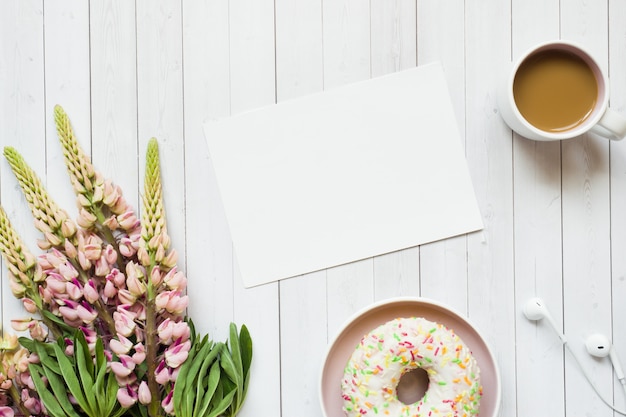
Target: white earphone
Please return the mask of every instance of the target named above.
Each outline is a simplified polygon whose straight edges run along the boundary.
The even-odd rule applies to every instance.
[[[550,326],[557,334],[563,344],[574,358],[585,377],[599,397],[605,404],[618,413],[626,416],[626,412],[615,408],[609,401],[605,399],[587,374],[575,352],[571,349],[564,334],[560,331],[551,315],[547,309],[542,299],[534,297],[527,301],[522,310],[526,318],[532,321],[546,320]],[[586,340],[585,345],[588,353],[595,357],[602,358],[609,356],[612,363],[615,374],[626,393],[626,379],[621,364],[613,347],[608,337],[599,333],[590,335]]]
[[[567,344],[567,340],[564,334],[557,327],[556,323],[547,309],[544,304],[543,300],[539,298],[531,298],[526,304],[523,309],[523,312],[527,319],[534,321],[545,319],[557,334],[561,340],[563,344]]]
[[[622,385],[626,385],[626,379],[620,362],[615,350],[610,341],[605,335],[597,333],[591,335],[586,339],[585,344],[588,353],[595,357],[602,358],[609,356],[616,376]]]

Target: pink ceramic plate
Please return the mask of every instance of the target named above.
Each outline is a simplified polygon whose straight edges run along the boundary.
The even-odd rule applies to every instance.
[[[479,417],[496,417],[498,413],[500,404],[500,378],[495,359],[490,349],[478,332],[463,316],[437,302],[423,298],[409,297],[411,298],[393,298],[376,303],[359,312],[349,319],[329,347],[323,365],[320,382],[320,400],[324,417],[339,417],[343,416],[340,381],[343,375],[344,368],[354,349],[364,335],[378,326],[398,317],[423,317],[429,320],[441,323],[454,330],[470,348],[479,365],[481,372],[481,380],[483,387],[483,395],[480,405]]]

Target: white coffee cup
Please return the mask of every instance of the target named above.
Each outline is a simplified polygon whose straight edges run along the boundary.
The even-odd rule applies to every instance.
[[[571,42],[557,40],[546,42],[534,47],[513,62],[499,86],[498,91],[498,105],[501,116],[512,130],[527,138],[542,141],[550,141],[568,139],[576,137],[590,131],[604,137],[614,140],[620,140],[626,137],[626,119],[614,111],[608,108],[609,92],[608,85],[608,78],[595,59],[584,48]],[[575,124],[560,127],[548,128],[534,120],[530,122],[528,108],[532,109],[532,105],[526,104],[526,118],[520,109],[523,103],[519,97],[517,102],[514,92],[516,80],[520,83],[521,74],[520,67],[527,68],[545,57],[550,57],[550,53],[560,56],[574,56],[574,62],[584,62],[588,68],[586,72],[591,71],[597,87],[597,94],[593,103],[589,104],[590,108]],[[543,89],[539,88],[539,91],[544,91],[558,102],[573,100],[566,94],[560,97],[549,88]],[[550,115],[550,109],[558,106],[552,106],[538,113],[545,115]],[[520,87],[518,84],[518,96],[523,96],[519,91]],[[550,99],[541,103],[553,102]],[[561,91],[566,87],[562,85]]]

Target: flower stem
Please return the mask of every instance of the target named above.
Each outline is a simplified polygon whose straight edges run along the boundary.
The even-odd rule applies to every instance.
[[[156,313],[154,291],[149,280],[147,287],[148,287],[146,303],[146,324],[145,328],[146,346],[146,353],[148,385],[151,395],[151,401],[148,407],[148,414],[152,417],[160,416],[162,409],[160,403],[160,399],[159,386],[156,380],[157,356],[157,336]]]

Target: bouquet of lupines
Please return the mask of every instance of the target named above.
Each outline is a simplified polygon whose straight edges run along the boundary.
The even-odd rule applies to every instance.
[[[11,225],[5,211],[0,206],[0,248],[7,267],[12,293],[21,300],[29,317],[11,321],[15,331],[29,331],[30,338],[5,334],[0,340],[0,417],[33,416],[75,417],[84,415],[102,417],[130,414],[140,417],[174,415],[181,417],[235,416],[241,407],[246,393],[252,356],[252,341],[245,325],[240,331],[231,323],[228,343],[215,343],[206,336],[198,337],[192,322],[184,316],[188,301],[185,291],[186,277],[177,267],[177,254],[170,246],[164,211],[157,140],[151,139],[148,145],[141,220],[123,197],[122,190],[96,171],[76,140],[66,113],[57,105],[54,116],[70,179],[77,198],[79,214],[75,221],[53,201],[34,172],[15,149],[6,146],[4,154],[22,189],[42,238],[37,244],[42,253],[36,257],[24,244]]]

